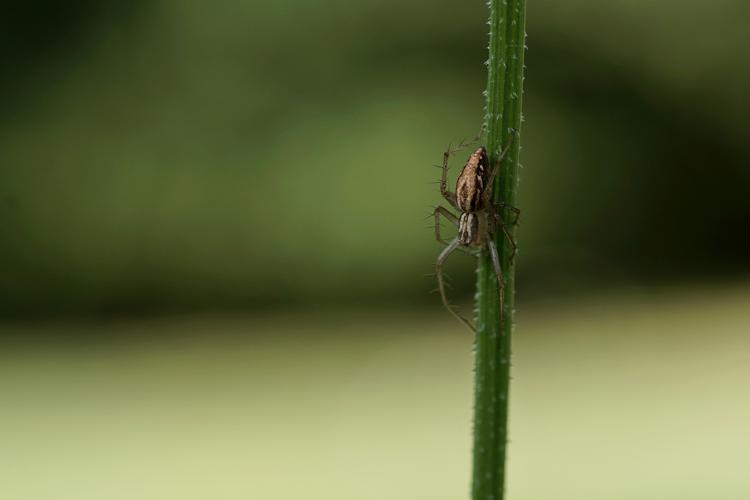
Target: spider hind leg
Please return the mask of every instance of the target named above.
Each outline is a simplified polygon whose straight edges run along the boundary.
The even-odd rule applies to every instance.
[[[436,262],[436,275],[438,283],[438,290],[440,294],[443,305],[454,317],[467,326],[470,330],[475,331],[475,329],[471,323],[465,318],[459,314],[449,302],[445,290],[445,280],[443,274],[443,269],[445,262],[451,253],[453,253],[460,245],[458,238],[454,238],[446,248],[439,255]]]

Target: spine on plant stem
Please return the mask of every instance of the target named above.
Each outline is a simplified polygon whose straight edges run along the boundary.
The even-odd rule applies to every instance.
[[[504,277],[503,298],[499,297],[499,290],[489,255],[484,251],[478,262],[476,304],[474,435],[472,489],[472,500],[503,500],[505,487],[508,404],[510,372],[511,336],[513,327],[514,305],[514,253],[511,243],[501,230],[495,236]],[[510,208],[516,206],[516,191],[519,160],[525,41],[525,0],[489,0],[490,20],[488,71],[485,120],[486,142],[491,164],[497,160],[504,146],[512,139],[509,151],[503,159],[500,172],[495,181],[493,201],[503,203],[501,216],[504,221],[514,221]],[[508,225],[507,229],[510,236],[515,238],[515,225]]]

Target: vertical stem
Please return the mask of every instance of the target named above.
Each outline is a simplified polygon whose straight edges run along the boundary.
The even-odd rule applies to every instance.
[[[475,404],[472,500],[500,500],[504,498],[506,464],[508,397],[510,372],[511,334],[513,326],[515,265],[512,259],[512,245],[499,230],[496,239],[505,281],[501,311],[497,283],[489,255],[485,251],[479,259],[477,274],[475,361]],[[490,162],[496,161],[502,149],[513,136],[513,144],[504,159],[494,187],[494,200],[515,207],[520,138],[525,39],[525,0],[489,0],[490,14],[490,33],[485,124]],[[506,222],[514,219],[507,207],[501,215]],[[508,226],[509,234],[515,238],[515,227]]]

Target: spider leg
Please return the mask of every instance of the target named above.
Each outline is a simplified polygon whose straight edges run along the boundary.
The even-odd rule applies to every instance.
[[[510,225],[517,225],[520,217],[521,211],[516,207],[509,205],[504,202],[500,202],[495,204],[496,210],[502,210],[507,208],[509,210],[514,214],[514,218]]]
[[[458,147],[454,152],[462,150],[470,146],[479,142],[485,130],[485,126],[483,124],[476,136],[472,139],[470,141],[462,140]]]
[[[440,183],[440,190],[441,194],[453,207],[458,209],[456,194],[448,190],[447,183],[447,175],[449,168],[449,157],[458,150],[453,150],[450,144],[448,148],[443,154],[442,171]]]
[[[495,224],[495,228],[499,228],[503,233],[506,238],[511,245],[513,250],[510,258],[511,262],[514,259],[517,252],[517,245],[513,237],[507,229],[507,224],[504,223],[502,216],[496,212],[492,214]],[[518,219],[518,215],[520,211],[511,206],[511,210],[517,215],[513,223],[516,224]]]
[[[517,245],[514,239],[510,233],[508,231],[505,225],[503,223],[500,227],[506,238],[511,245],[513,250],[512,251],[510,258],[511,261],[513,261],[517,252]]]
[[[448,301],[445,291],[443,272],[443,267],[445,262],[450,254],[459,247],[459,242],[458,238],[454,238],[448,246],[441,252],[436,261],[436,275],[438,283],[438,287],[442,302],[445,308],[457,319],[473,331],[475,330],[471,323],[456,312],[451,306]]]
[[[496,245],[492,239],[488,239],[487,244],[493,265],[494,270],[498,284],[498,292],[501,315],[501,321],[504,313],[504,278]]]
[[[459,223],[459,219],[452,213],[447,209],[441,206],[437,206],[434,211],[434,217],[435,223],[434,227],[435,231],[435,235],[438,242],[448,245],[449,243],[441,238],[440,231],[440,215],[442,215],[457,227],[458,227]]]

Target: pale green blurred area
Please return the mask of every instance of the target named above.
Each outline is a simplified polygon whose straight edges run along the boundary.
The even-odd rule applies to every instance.
[[[187,318],[13,329],[27,340],[4,341],[0,366],[0,391],[3,395],[0,497],[17,500],[178,499],[311,499],[434,500],[466,498],[469,480],[472,338],[443,315],[352,313],[337,316],[191,317]],[[567,499],[742,500],[750,495],[747,467],[750,456],[750,407],[745,384],[750,374],[748,287],[604,297],[574,304],[559,302],[520,307],[516,334],[511,405],[510,498],[521,500]],[[48,333],[63,337],[82,331],[102,340],[84,346],[59,343],[40,349],[33,339]],[[129,337],[125,345],[111,339]]]

